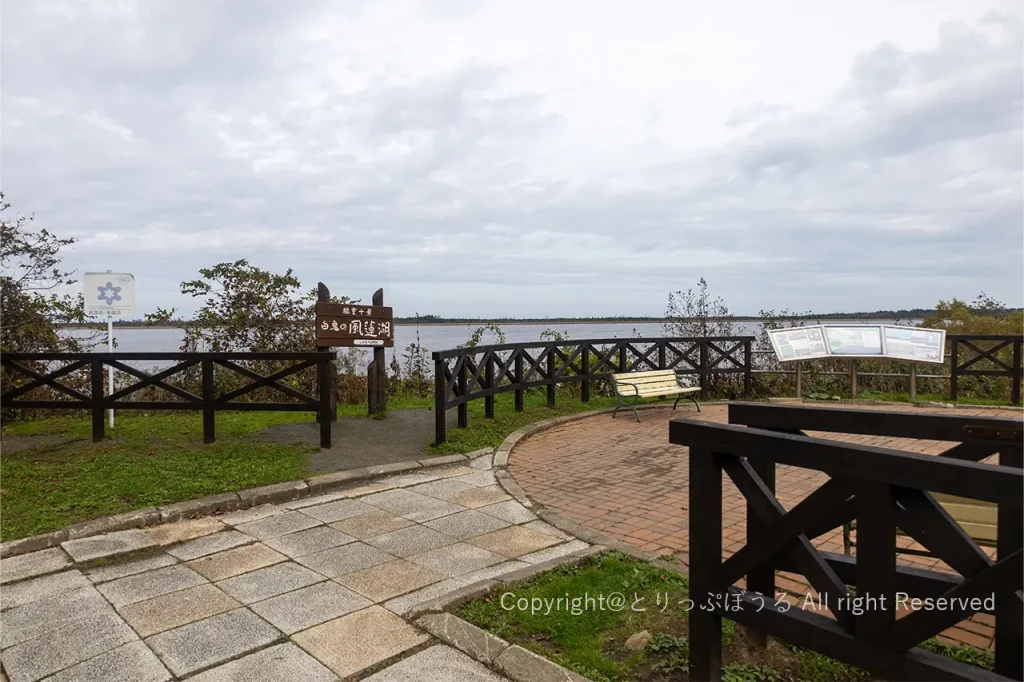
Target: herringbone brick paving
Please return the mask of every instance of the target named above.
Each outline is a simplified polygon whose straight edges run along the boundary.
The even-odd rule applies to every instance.
[[[687,562],[689,513],[687,448],[668,443],[668,422],[675,417],[685,416],[727,424],[727,405],[705,405],[699,414],[694,408],[644,410],[639,424],[631,415],[620,415],[614,419],[605,414],[563,424],[530,437],[515,447],[509,459],[509,472],[535,502],[562,514],[565,518],[617,540]],[[746,501],[729,479],[723,475],[723,555],[727,558],[746,543]],[[790,509],[829,478],[816,471],[781,465],[777,469],[776,495],[783,506]],[[953,443],[859,435],[811,433],[816,436],[937,456]],[[978,614],[943,633],[951,641],[989,649],[993,643],[992,617]],[[797,595],[814,594],[800,575],[780,573],[777,587]],[[824,551],[843,552],[840,529],[816,539],[815,545]],[[900,562],[949,571],[945,564],[933,558],[900,555]],[[1012,417],[1020,414],[981,408],[956,410],[957,415]],[[922,409],[909,406],[863,407],[867,409],[905,410],[921,413]],[[914,547],[913,541],[901,536],[897,541],[904,547]]]

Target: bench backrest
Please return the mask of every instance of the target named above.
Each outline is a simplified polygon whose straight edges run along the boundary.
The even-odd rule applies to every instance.
[[[658,370],[653,371],[630,373],[619,373],[610,375],[616,383],[626,383],[634,385],[641,389],[649,389],[674,388],[680,385],[675,370]]]

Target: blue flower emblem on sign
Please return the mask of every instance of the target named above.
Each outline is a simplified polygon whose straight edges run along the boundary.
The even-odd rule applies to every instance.
[[[98,287],[98,299],[103,301],[108,305],[113,305],[114,301],[118,301],[121,300],[120,292],[122,287],[116,287],[109,281],[102,287]]]

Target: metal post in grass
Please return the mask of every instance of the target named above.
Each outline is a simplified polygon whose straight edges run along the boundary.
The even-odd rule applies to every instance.
[[[90,361],[92,436],[92,442],[101,442],[104,438],[104,388],[103,361],[95,357]]]

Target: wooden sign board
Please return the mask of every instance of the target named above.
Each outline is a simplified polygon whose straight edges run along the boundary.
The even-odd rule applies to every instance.
[[[319,302],[316,305],[316,345],[320,347],[394,347],[393,311],[391,307]]]

